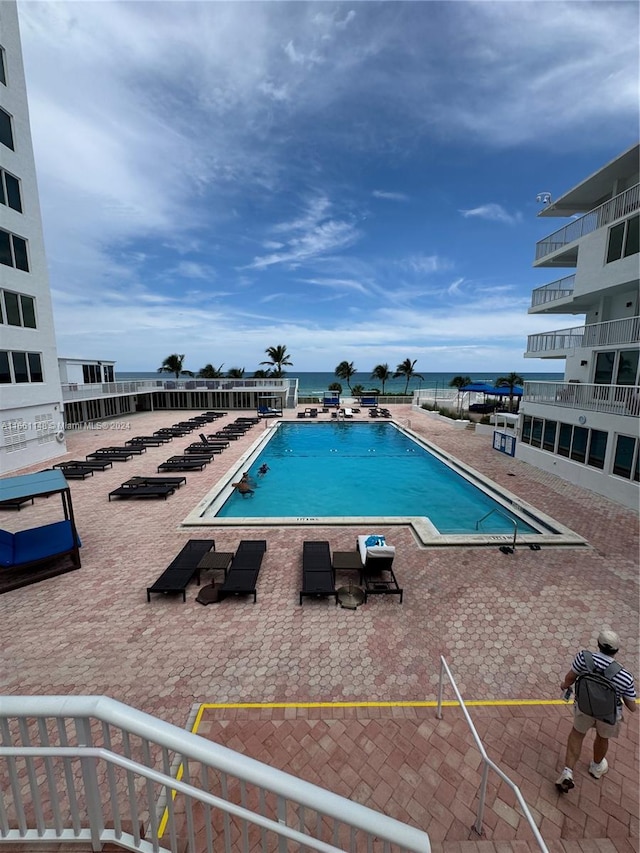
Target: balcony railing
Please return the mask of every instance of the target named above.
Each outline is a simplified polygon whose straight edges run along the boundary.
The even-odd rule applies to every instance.
[[[637,184],[591,211],[541,240],[536,245],[535,261],[539,260],[582,237],[627,215],[640,209],[640,184]]]
[[[531,305],[532,308],[558,300],[572,295],[574,289],[575,277],[575,273],[533,290],[532,294]]]
[[[428,834],[376,811],[106,697],[68,696],[0,696],[0,764],[4,786],[0,792],[0,845],[19,841],[26,850],[50,849],[52,842],[84,842],[99,851],[106,842],[139,853],[169,853],[183,849],[205,853],[222,850],[244,853],[255,850],[307,850],[328,853],[379,849],[416,853],[430,853]]]
[[[546,404],[558,407],[620,415],[637,418],[640,414],[640,386],[544,382],[524,382],[523,406],[527,403]]]
[[[589,348],[640,343],[640,317],[633,317],[619,320],[611,321],[533,335],[528,336],[527,353],[549,353],[577,348]]]
[[[265,379],[236,379],[222,378],[220,379],[192,379],[120,381],[105,383],[62,383],[62,389],[64,402],[147,393],[164,390],[229,391],[257,390],[289,393],[291,384],[298,380],[269,378]]]

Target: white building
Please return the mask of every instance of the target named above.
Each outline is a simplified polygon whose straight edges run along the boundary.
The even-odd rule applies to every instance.
[[[529,336],[525,357],[566,359],[564,383],[527,382],[521,410],[520,437],[516,457],[632,508],[639,505],[640,405],[639,370],[640,319],[639,294],[639,216],[640,204],[639,165],[640,146],[636,144],[557,199],[549,202],[539,215],[543,217],[571,217],[571,221],[536,244],[535,268],[570,268],[574,271],[533,291],[529,314],[584,314],[584,323],[575,327]]]
[[[0,426],[0,473],[7,473],[37,462],[47,460],[66,452],[61,426],[63,419],[62,396],[34,161],[16,3],[6,0],[0,3]]]

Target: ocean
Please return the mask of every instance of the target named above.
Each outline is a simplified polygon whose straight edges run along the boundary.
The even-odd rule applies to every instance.
[[[480,376],[472,371],[459,371],[455,372],[438,372],[422,373],[422,379],[413,378],[409,384],[409,393],[419,389],[447,389],[452,378],[458,375],[469,375],[474,382],[486,382],[492,384],[501,376],[507,375],[510,371],[492,373],[484,372]],[[333,372],[302,372],[286,371],[285,377],[299,379],[299,396],[320,396],[333,382],[340,382],[344,394],[348,394],[348,388],[345,382],[337,379]],[[123,371],[116,374],[116,381],[127,381],[172,378],[170,374],[162,374],[155,371],[147,372],[131,372]],[[370,373],[358,371],[352,379],[351,385],[362,385],[366,391],[376,388],[382,390],[381,383],[371,379]],[[562,381],[564,373],[554,372],[520,373],[525,381]],[[402,378],[388,380],[385,384],[385,393],[403,393],[407,381]],[[252,373],[247,371],[244,378],[251,379]]]

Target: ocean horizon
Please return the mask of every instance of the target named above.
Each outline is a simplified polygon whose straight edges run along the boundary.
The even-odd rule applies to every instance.
[[[498,372],[484,372],[480,374],[470,371],[455,371],[451,372],[421,372],[422,379],[412,379],[409,384],[409,393],[419,389],[444,389],[450,387],[449,383],[457,375],[467,375],[475,382],[486,382],[493,385],[499,377],[507,375],[512,371]],[[300,396],[305,396],[322,394],[332,383],[339,382],[343,388],[343,393],[348,393],[347,383],[337,378],[334,372],[329,371],[313,372],[301,372],[285,371],[284,378],[298,379],[298,392]],[[135,381],[173,378],[171,374],[154,371],[116,371],[116,381]],[[351,386],[361,385],[368,391],[376,388],[381,390],[381,383],[372,379],[370,372],[358,371],[351,380]],[[563,381],[564,374],[559,372],[520,372],[525,381]],[[385,384],[385,393],[400,393],[404,391],[406,380],[402,378],[388,380]],[[247,372],[244,379],[252,379],[252,372]],[[185,376],[181,379],[190,379]]]

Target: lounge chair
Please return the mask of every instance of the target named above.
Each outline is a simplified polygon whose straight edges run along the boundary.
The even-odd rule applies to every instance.
[[[194,471],[198,470],[202,471],[210,461],[210,457],[205,458],[192,456],[194,457],[181,457],[171,458],[157,466],[158,473],[165,471]]]
[[[134,446],[141,445],[146,447],[149,446],[155,447],[159,446],[173,439],[171,436],[165,436],[153,435],[151,436],[140,436],[132,438],[125,442],[125,446]]]
[[[338,601],[329,545],[328,541],[304,541],[303,546],[303,587],[299,595],[299,604],[302,605],[303,596],[317,597],[324,597],[333,596],[337,605]]]
[[[195,577],[197,584],[200,584],[200,576],[199,563],[203,556],[215,546],[214,540],[206,540],[192,539],[187,542],[180,552],[158,578],[151,587],[147,587],[147,602],[150,602],[151,593],[166,594],[182,594],[183,602],[186,601],[186,588],[190,581]]]
[[[362,563],[360,578],[365,590],[365,604],[369,595],[380,594],[399,594],[399,604],[403,599],[403,590],[399,586],[392,567],[395,554],[395,547],[387,544],[384,536],[363,535],[358,537],[356,549],[359,551]],[[378,539],[377,545],[373,543],[373,539]]]
[[[113,461],[127,461],[133,457],[133,454],[129,448],[119,452],[114,451],[112,448],[101,448],[86,456],[87,460],[96,459],[107,459]]]
[[[95,471],[102,471],[113,467],[113,462],[107,458],[98,458],[100,459],[72,460],[55,464],[53,468],[59,468],[65,472],[68,468],[89,468]]]
[[[121,485],[168,485],[176,489],[187,482],[186,477],[182,476],[175,477],[165,476],[137,476],[130,479]]]
[[[228,595],[248,594],[253,596],[254,604],[257,599],[256,585],[261,566],[264,553],[267,547],[266,540],[242,540],[239,545],[228,570],[223,584],[219,589],[219,600]]]
[[[174,493],[175,487],[171,485],[163,484],[150,485],[134,483],[128,480],[128,484],[124,483],[119,487],[108,494],[109,501],[114,497],[118,497],[124,499],[157,498],[161,497],[165,499]]]
[[[267,406],[260,406],[257,411],[260,418],[278,417],[282,416],[282,410],[277,410]]]
[[[23,497],[12,500],[0,502],[0,510],[15,510],[20,511],[23,505],[29,503],[34,504],[34,497]]]

